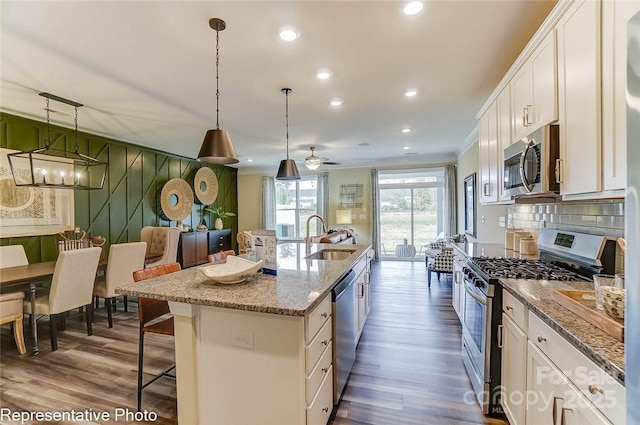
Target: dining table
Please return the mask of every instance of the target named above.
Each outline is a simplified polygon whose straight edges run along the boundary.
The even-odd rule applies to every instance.
[[[0,269],[0,292],[4,292],[7,290],[17,290],[28,287],[30,295],[31,311],[35,313],[36,291],[36,285],[50,281],[54,273],[56,261],[47,261],[45,262],[33,263],[25,265],[10,267]],[[33,345],[31,349],[31,354],[36,356],[39,352],[36,319],[36,315],[34,313],[30,315],[30,322],[33,341]],[[98,270],[105,270],[107,263],[107,259],[101,259],[98,266]]]

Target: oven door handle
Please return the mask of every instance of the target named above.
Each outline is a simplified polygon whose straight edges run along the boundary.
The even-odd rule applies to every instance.
[[[467,294],[483,305],[487,306],[487,300],[479,296],[470,290],[468,286],[466,284],[465,286],[465,290]]]
[[[532,191],[534,186],[530,184],[527,178],[524,167],[525,165],[526,156],[530,148],[534,145],[534,141],[530,140],[527,144],[521,155],[519,164],[520,168],[520,174],[523,185],[526,191],[529,193]]]

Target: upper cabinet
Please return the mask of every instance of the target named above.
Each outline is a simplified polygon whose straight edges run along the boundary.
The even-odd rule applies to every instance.
[[[480,203],[489,203],[498,201],[498,185],[497,181],[498,175],[498,135],[497,112],[496,103],[493,103],[480,120],[479,129],[479,163],[480,185],[479,187],[480,195],[479,199]]]
[[[558,23],[558,48],[560,151],[560,190],[562,195],[578,194],[601,191],[601,109],[600,36],[600,3],[592,0],[580,0],[573,3]]]
[[[626,87],[627,55],[626,24],[636,12],[640,10],[640,2],[634,1],[605,1],[602,5],[602,129],[603,189],[607,191],[616,190],[624,190],[626,186],[626,106],[625,101]]]
[[[616,0],[560,0],[495,90],[477,117],[480,121],[480,157],[481,195],[481,203],[508,202],[508,197],[500,186],[504,148],[549,123],[558,122],[560,134],[560,156],[556,164],[556,176],[560,182],[560,193],[565,200],[623,197],[626,186],[626,72],[627,68],[626,23],[640,8],[640,1]],[[510,96],[509,114],[505,109],[509,103],[505,96]],[[497,195],[489,191],[493,186],[498,190]],[[496,138],[497,149],[490,143]]]
[[[529,58],[511,80],[512,99],[512,118],[513,138],[512,142],[530,134],[539,128],[558,119],[557,104],[556,35],[553,29],[542,41]]]

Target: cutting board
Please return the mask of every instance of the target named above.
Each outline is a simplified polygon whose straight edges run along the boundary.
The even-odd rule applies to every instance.
[[[595,291],[583,290],[565,290],[555,289],[552,294],[553,300],[564,307],[600,329],[619,341],[624,342],[624,323],[607,315],[605,311],[597,310],[595,304]]]

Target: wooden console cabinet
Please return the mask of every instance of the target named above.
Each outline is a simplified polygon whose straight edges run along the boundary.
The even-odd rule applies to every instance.
[[[223,229],[221,230],[214,230],[203,232],[186,232],[181,234],[178,250],[178,260],[183,268],[191,267],[202,264],[207,263],[208,259],[208,255],[219,251],[232,249],[231,236],[231,229]]]

